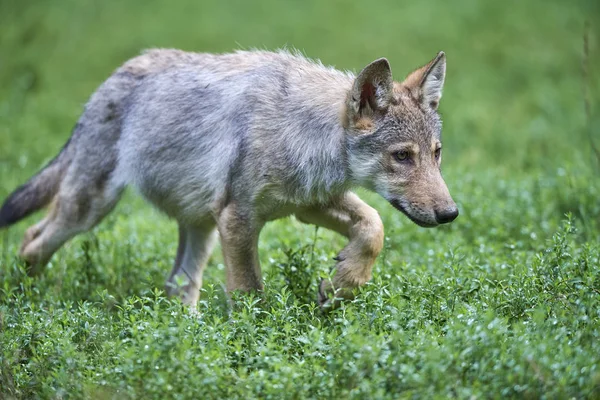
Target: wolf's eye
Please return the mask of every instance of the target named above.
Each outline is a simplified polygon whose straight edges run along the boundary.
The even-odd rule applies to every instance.
[[[402,162],[406,161],[409,159],[410,155],[409,151],[405,150],[402,150],[395,153],[394,152],[394,157],[395,157],[397,161]]]
[[[435,151],[435,159],[438,160],[440,159],[441,153],[441,148],[437,148]]]

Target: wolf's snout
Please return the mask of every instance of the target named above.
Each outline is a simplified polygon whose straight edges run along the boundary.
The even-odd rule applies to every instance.
[[[446,208],[442,210],[436,210],[435,213],[435,218],[437,222],[437,223],[442,224],[452,222],[459,214],[458,208],[456,206],[452,206]]]

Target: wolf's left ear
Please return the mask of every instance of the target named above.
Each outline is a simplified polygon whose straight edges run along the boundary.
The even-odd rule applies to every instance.
[[[393,82],[390,64],[386,58],[380,58],[366,66],[359,74],[354,81],[348,100],[348,113],[351,120],[357,120],[363,117],[370,117],[374,111],[384,111],[389,107],[393,94]]]
[[[434,59],[424,66],[416,70],[407,76],[402,85],[410,89],[411,92],[423,106],[429,107],[435,110],[438,108],[439,102],[442,96],[442,91],[445,79],[446,65],[446,59],[444,51],[440,51]]]

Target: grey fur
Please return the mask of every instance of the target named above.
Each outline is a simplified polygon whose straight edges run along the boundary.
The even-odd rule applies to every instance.
[[[430,67],[420,72],[419,85],[393,83],[388,61],[382,58],[366,67],[357,77],[288,52],[239,52],[221,55],[190,53],[173,50],[152,50],[125,63],[92,95],[78,123],[78,128],[63,153],[67,154],[41,173],[51,176],[52,188],[46,188],[35,178],[27,185],[38,200],[24,200],[27,213],[55,199],[56,205],[47,218],[29,230],[22,248],[22,255],[32,266],[44,264],[56,249],[75,234],[93,227],[113,208],[127,184],[136,187],[147,200],[180,223],[180,244],[169,287],[171,292],[180,292],[188,303],[195,304],[201,283],[201,274],[213,246],[215,226],[220,230],[228,270],[229,289],[261,288],[255,245],[264,222],[291,214],[306,215],[307,222],[315,223],[319,209],[323,212],[323,222],[351,238],[345,252],[364,259],[351,268],[368,270],[352,275],[352,282],[338,282],[348,288],[367,279],[382,235],[376,212],[347,191],[358,185],[377,191],[419,224],[435,225],[439,209],[456,210],[439,172],[439,162],[431,158],[432,140],[440,138],[441,123],[431,99],[441,96],[441,85],[426,85],[431,70],[436,71],[435,82],[443,82],[444,69]],[[394,146],[409,143],[422,149],[414,155],[414,168],[391,163]],[[14,201],[9,199],[0,212],[8,225],[26,214],[14,212]],[[424,187],[414,202],[405,194],[406,183]],[[362,229],[360,235],[345,226],[346,222]]]

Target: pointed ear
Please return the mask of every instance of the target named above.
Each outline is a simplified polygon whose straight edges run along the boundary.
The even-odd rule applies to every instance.
[[[442,96],[442,91],[445,79],[446,65],[446,58],[444,52],[439,52],[435,58],[426,65],[414,71],[406,77],[402,85],[410,90],[411,94],[425,107],[429,107],[435,110],[438,108],[439,102]]]
[[[389,106],[392,98],[393,88],[393,82],[391,70],[388,60],[384,58],[380,58],[366,66],[359,74],[354,81],[348,100],[348,115],[351,121],[355,121],[363,117],[370,117],[374,111],[385,111]]]

